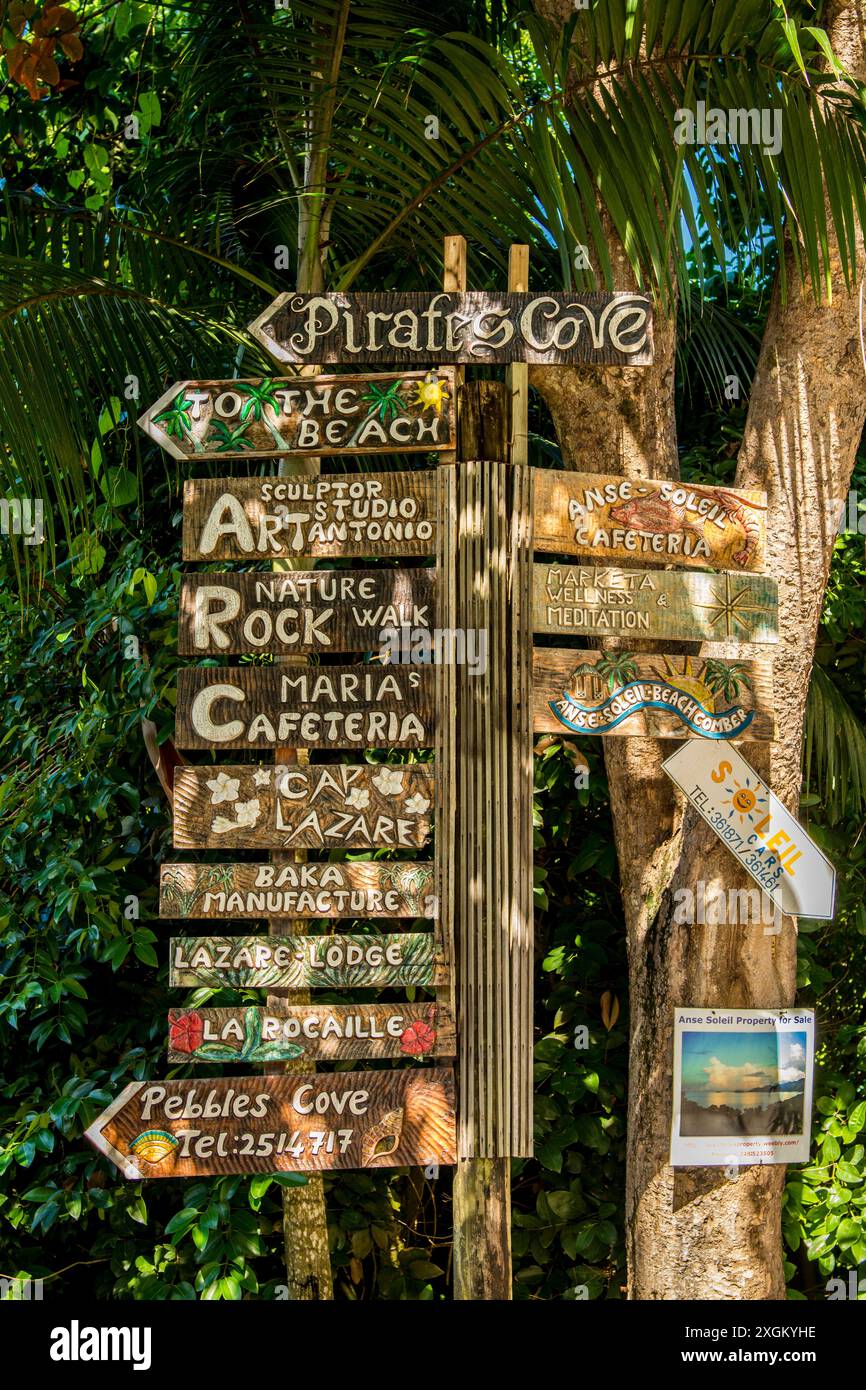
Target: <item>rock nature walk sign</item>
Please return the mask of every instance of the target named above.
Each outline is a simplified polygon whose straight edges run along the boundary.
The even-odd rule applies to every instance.
[[[324,570],[253,574],[219,573],[185,576],[180,589],[179,650],[182,655],[235,655],[259,652],[276,654],[374,652],[401,627],[430,630],[435,627],[434,588],[435,574],[432,569],[404,568],[373,570]]]
[[[748,873],[785,914],[826,920],[833,917],[836,870],[785,807],[737,750],[697,740],[683,746],[662,764],[663,768]]]

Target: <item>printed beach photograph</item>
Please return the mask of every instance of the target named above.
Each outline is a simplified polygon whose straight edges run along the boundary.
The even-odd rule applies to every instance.
[[[714,1137],[798,1135],[804,1131],[804,1098],[806,1086],[807,1032],[775,1031],[748,1032],[700,1030],[682,1032],[680,1137]]]

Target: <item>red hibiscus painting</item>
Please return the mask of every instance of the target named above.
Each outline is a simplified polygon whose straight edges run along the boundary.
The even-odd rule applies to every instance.
[[[169,1014],[169,1037],[171,1050],[190,1054],[195,1052],[202,1042],[204,1034],[204,1025],[200,1014],[195,1011],[176,1012],[172,1010]]]
[[[400,1036],[400,1044],[402,1052],[409,1055],[419,1055],[432,1050],[436,1040],[436,1031],[429,1023],[419,1020],[407,1026]]]

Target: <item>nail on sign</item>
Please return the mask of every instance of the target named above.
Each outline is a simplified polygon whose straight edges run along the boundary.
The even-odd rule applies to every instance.
[[[699,740],[684,745],[662,764],[663,768],[750,875],[786,915],[832,920],[835,888],[835,869],[790,813],[734,747],[718,747]]]

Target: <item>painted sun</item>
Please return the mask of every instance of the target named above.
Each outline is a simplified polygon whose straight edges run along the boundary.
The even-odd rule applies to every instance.
[[[760,784],[754,785],[748,777],[743,784],[732,778],[734,786],[727,786],[723,789],[729,794],[727,799],[722,801],[722,806],[729,806],[728,819],[738,816],[741,824],[745,821],[753,822],[753,814],[759,806],[766,807],[768,798],[759,794]]]
[[[424,380],[416,385],[416,403],[423,409],[433,408],[437,415],[441,415],[445,403],[449,398],[445,382],[439,378],[435,372],[430,372],[425,376]]]

